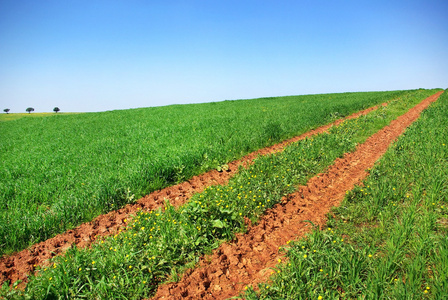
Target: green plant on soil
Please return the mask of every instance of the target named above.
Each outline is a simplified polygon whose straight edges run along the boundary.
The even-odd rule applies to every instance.
[[[228,162],[237,159],[250,152],[307,131],[332,120],[331,113],[341,116],[399,97],[403,97],[417,91],[394,91],[388,92],[351,93],[284,97],[186,105],[179,105],[97,113],[43,115],[31,114],[15,120],[0,123],[0,255],[20,250],[90,220],[99,215],[121,207],[153,191],[187,179],[211,169],[219,169]],[[2,119],[16,114],[3,114]]]
[[[244,295],[246,299],[446,299],[448,294],[448,128],[448,94],[446,90],[436,103],[432,104],[412,126],[391,147],[371,171],[369,177],[359,186],[348,192],[342,204],[329,215],[327,227],[320,230],[317,228],[304,239],[290,243],[285,247],[288,259],[286,263],[279,264],[271,281],[261,284],[259,290],[255,292],[250,286]]]
[[[159,283],[183,270],[185,265],[194,265],[203,253],[208,253],[224,241],[232,238],[236,232],[244,231],[245,225],[244,218],[250,218],[254,223],[264,211],[280,201],[282,197],[294,191],[297,186],[303,184],[312,176],[323,171],[338,157],[354,149],[357,140],[364,136],[380,123],[387,123],[426,97],[426,93],[417,92],[411,95],[358,119],[347,121],[338,126],[331,128],[329,132],[291,144],[282,152],[257,158],[248,169],[241,169],[226,185],[209,187],[201,193],[195,194],[189,202],[177,209],[167,203],[163,209],[149,212],[143,211],[127,221],[129,225],[118,234],[100,240],[88,249],[71,248],[62,256],[56,256],[48,267],[39,269],[36,276],[32,276],[24,292],[10,290],[4,285],[4,293],[15,293],[14,297],[40,299],[48,297],[73,298],[119,298],[138,299],[150,296]]]

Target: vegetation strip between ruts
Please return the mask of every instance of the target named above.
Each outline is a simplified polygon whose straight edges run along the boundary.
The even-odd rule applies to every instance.
[[[361,109],[414,92],[410,91],[394,91],[297,96],[163,107],[70,115],[55,115],[44,117],[28,117],[0,123],[0,255],[18,251],[92,219],[97,216],[119,208],[155,190],[180,182],[211,169],[215,169],[248,153],[299,134]]]
[[[33,272],[37,266],[43,266],[49,258],[62,253],[68,248],[74,245],[81,248],[88,246],[99,237],[113,234],[127,224],[122,221],[131,218],[139,209],[148,210],[153,210],[163,206],[165,198],[176,207],[185,204],[194,193],[202,192],[207,186],[226,183],[237,171],[240,165],[247,167],[258,156],[281,151],[289,144],[317,134],[322,133],[348,119],[352,119],[368,113],[380,107],[378,105],[357,112],[346,117],[335,121],[269,147],[262,148],[226,165],[230,168],[225,171],[212,170],[184,182],[152,193],[122,208],[100,216],[91,221],[56,236],[10,256],[5,256],[0,259],[0,284],[8,280],[11,284],[18,280],[26,280],[21,285],[26,285],[27,276]],[[380,105],[386,106],[387,102]]]
[[[136,298],[147,297],[154,291],[156,284],[170,274],[174,274],[190,262],[194,264],[200,255],[218,246],[221,241],[231,239],[235,232],[244,229],[244,218],[251,218],[254,222],[261,213],[281,199],[283,195],[293,192],[296,185],[304,184],[309,177],[322,171],[338,157],[354,148],[357,142],[360,142],[431,93],[431,91],[418,91],[364,117],[344,122],[340,126],[334,127],[326,134],[292,144],[281,153],[259,158],[247,169],[243,169],[225,186],[210,187],[202,193],[195,195],[190,202],[176,210],[168,204],[163,211],[138,214],[124,232],[93,245],[91,249],[69,249],[65,256],[56,257],[51,267],[41,270],[37,276],[30,279],[24,294],[34,298],[42,298],[50,295],[66,297],[109,298],[125,297]]]
[[[386,153],[370,172],[370,176],[360,185],[349,192],[340,206],[334,208],[326,227],[321,230],[317,228],[304,239],[289,243],[285,248],[288,259],[287,263],[278,265],[277,272],[270,282],[261,284],[257,293],[251,287],[244,295],[244,299],[330,299],[341,298],[392,299],[445,299],[448,294],[448,127],[448,94],[446,90],[438,101],[425,111],[422,115]]]

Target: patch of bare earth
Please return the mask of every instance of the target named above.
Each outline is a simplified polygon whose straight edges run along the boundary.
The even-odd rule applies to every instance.
[[[278,251],[287,241],[303,237],[306,232],[310,231],[311,224],[303,221],[308,220],[319,226],[325,225],[326,221],[325,217],[332,207],[340,204],[346,192],[362,181],[368,174],[367,170],[384,154],[391,143],[403,133],[405,129],[419,117],[420,113],[439,97],[442,92],[429,97],[392,122],[387,126],[367,139],[365,143],[359,145],[354,152],[345,154],[343,158],[336,160],[326,173],[320,174],[309,180],[306,186],[301,186],[298,191],[284,198],[282,202],[266,212],[257,225],[251,226],[245,234],[238,234],[232,242],[223,244],[211,254],[202,258],[197,268],[186,272],[180,282],[161,285],[153,299],[224,299],[237,296],[248,285],[255,286],[259,283],[267,280],[278,261],[284,255]]]
[[[344,119],[341,119],[275,145],[251,153],[238,160],[231,162],[227,171],[221,172],[213,170],[193,178],[180,184],[156,191],[121,209],[99,216],[92,221],[81,225],[64,233],[34,245],[30,248],[8,256],[3,256],[0,260],[0,284],[8,280],[11,285],[18,280],[22,280],[21,288],[27,283],[27,275],[33,272],[37,266],[42,266],[50,258],[60,254],[73,245],[80,248],[89,246],[100,236],[105,236],[113,234],[126,225],[124,221],[139,210],[153,210],[163,206],[166,198],[173,206],[179,206],[185,203],[195,193],[203,191],[205,187],[218,184],[225,184],[237,171],[240,165],[247,166],[258,156],[280,151],[287,145],[304,138],[324,132],[332,126],[339,124],[346,119],[351,119],[368,113],[380,107],[376,106],[353,114]],[[388,105],[384,102],[383,106]]]

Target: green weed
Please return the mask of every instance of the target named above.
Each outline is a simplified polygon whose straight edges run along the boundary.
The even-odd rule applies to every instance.
[[[17,292],[17,297],[26,297],[35,299],[50,298],[117,298],[138,299],[151,296],[157,285],[171,275],[173,279],[186,265],[196,263],[199,257],[217,247],[224,241],[232,238],[234,234],[245,230],[244,218],[248,218],[255,222],[264,211],[280,201],[283,196],[293,192],[297,186],[303,184],[312,176],[323,171],[338,157],[355,148],[356,141],[379,122],[388,122],[421,100],[422,94],[418,93],[406,100],[394,101],[387,107],[361,118],[344,122],[339,126],[331,128],[329,132],[291,144],[283,152],[260,157],[247,169],[240,169],[227,185],[207,187],[202,193],[195,194],[188,203],[177,209],[166,203],[165,207],[156,211],[138,213],[124,230],[113,236],[102,239],[93,245],[91,249],[82,249],[72,248],[63,256],[59,256],[54,259],[51,266],[40,270],[37,275],[31,278],[24,293]],[[332,231],[330,241],[323,239],[322,247],[329,243],[335,243]],[[362,259],[354,255],[350,265],[355,265]],[[357,277],[360,270],[350,273],[352,277]],[[303,257],[305,253],[298,252]]]

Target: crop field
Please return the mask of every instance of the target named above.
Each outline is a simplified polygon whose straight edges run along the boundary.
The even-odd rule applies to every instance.
[[[275,274],[271,281],[260,284],[260,289],[256,291],[250,286],[244,295],[244,299],[297,299],[301,298],[314,299],[360,298],[371,299],[446,299],[448,292],[448,116],[448,96],[446,92],[425,112],[388,151],[371,171],[369,177],[360,185],[348,193],[341,205],[333,210],[326,227],[321,230],[317,228],[304,239],[290,243],[285,248],[289,261],[278,265]]]
[[[283,97],[188,105],[179,105],[98,113],[70,114],[20,114],[20,118],[11,120],[17,114],[1,115],[0,130],[0,255],[18,251],[92,219],[99,215],[116,209],[153,191],[185,180],[211,169],[215,169],[250,152],[286,139],[359,110],[394,99],[416,95],[423,98],[430,91],[406,91],[349,93]]]
[[[34,113],[14,113],[4,114],[0,114],[0,122],[10,121],[15,120],[22,118],[27,118],[46,117],[51,116],[55,114],[56,113],[36,113],[32,112]],[[64,115],[77,114],[79,113],[58,113],[58,115]]]
[[[264,213],[313,177],[325,170],[345,153],[354,151],[357,145],[436,91],[431,89],[399,92],[339,94],[241,101],[233,116],[227,103],[199,105],[187,114],[181,106],[171,107],[172,122],[177,122],[185,114],[192,118],[178,125],[189,129],[169,131],[166,138],[174,136],[176,132],[193,133],[195,128],[206,132],[202,138],[203,144],[190,146],[198,151],[199,158],[191,163],[172,154],[173,160],[162,160],[169,153],[181,153],[191,148],[170,148],[168,142],[158,160],[174,167],[170,170],[156,169],[156,174],[164,179],[155,186],[126,186],[133,181],[119,181],[120,175],[129,180],[131,175],[119,172],[131,161],[121,160],[123,152],[108,151],[115,167],[112,179],[93,184],[88,181],[100,176],[95,170],[107,166],[100,163],[91,169],[90,179],[68,178],[70,167],[48,182],[68,183],[70,179],[80,190],[104,183],[111,184],[116,194],[82,193],[90,200],[107,197],[112,204],[100,206],[99,213],[132,200],[131,193],[136,195],[187,178],[196,172],[218,167],[252,150],[292,136],[356,110],[388,101],[387,105],[355,119],[345,121],[327,132],[290,144],[281,152],[259,157],[246,168],[241,167],[227,184],[210,186],[200,193],[194,194],[189,202],[177,209],[168,203],[160,210],[139,212],[115,235],[99,239],[89,248],[71,248],[63,255],[57,256],[30,277],[25,290],[3,286],[0,296],[21,299],[75,298],[98,299],[141,299],[153,296],[159,284],[167,280],[176,281],[188,267],[194,267],[202,256],[247,230],[248,224],[257,222]],[[261,284],[256,292],[249,286],[244,297],[251,299],[317,299],[341,297],[400,298],[407,295],[436,298],[447,291],[448,252],[446,220],[448,216],[447,129],[448,96],[445,92],[395,144],[372,170],[364,184],[347,193],[344,203],[333,211],[324,230],[315,229],[307,238],[286,245],[288,263],[277,265],[276,274],[270,282]],[[121,112],[112,112],[93,116],[86,115],[42,117],[39,122],[79,124],[70,129],[82,135],[84,123],[103,124],[110,113],[109,125],[89,132],[98,132],[94,139],[77,145],[86,149],[104,134],[111,143],[111,135],[104,131],[113,129],[112,124],[139,142],[129,145],[129,156],[139,160],[138,165],[151,166],[139,157],[149,145],[144,142],[150,131],[141,132],[134,126],[144,126],[137,121],[145,118],[145,110],[136,110],[132,116],[136,122],[125,131],[119,124],[126,121]],[[199,126],[200,114],[192,116],[200,107],[212,110],[219,118],[228,113],[217,126],[210,119]],[[68,208],[54,201],[41,213],[51,216],[55,207]],[[151,184],[150,175],[137,168],[133,178],[143,176]],[[180,135],[175,145],[185,145],[193,139]],[[308,110],[312,104],[327,112],[320,115]],[[23,210],[30,218],[44,205],[39,203],[35,211]],[[79,209],[90,209],[89,203],[78,200]],[[292,126],[299,115],[304,117],[299,127]],[[368,95],[373,99],[368,104],[358,99]],[[35,129],[35,135],[46,134],[44,129]],[[124,141],[115,135],[117,142],[110,145],[117,146]],[[77,198],[73,197],[74,203],[66,202],[75,210]],[[249,112],[257,107],[260,111],[254,116]],[[101,158],[87,151],[88,158]],[[265,117],[263,110],[272,111]],[[12,210],[7,204],[3,211]],[[61,218],[56,223],[68,222]],[[347,108],[341,112],[344,101]],[[334,99],[342,102],[336,106]],[[184,166],[179,174],[179,165]]]

